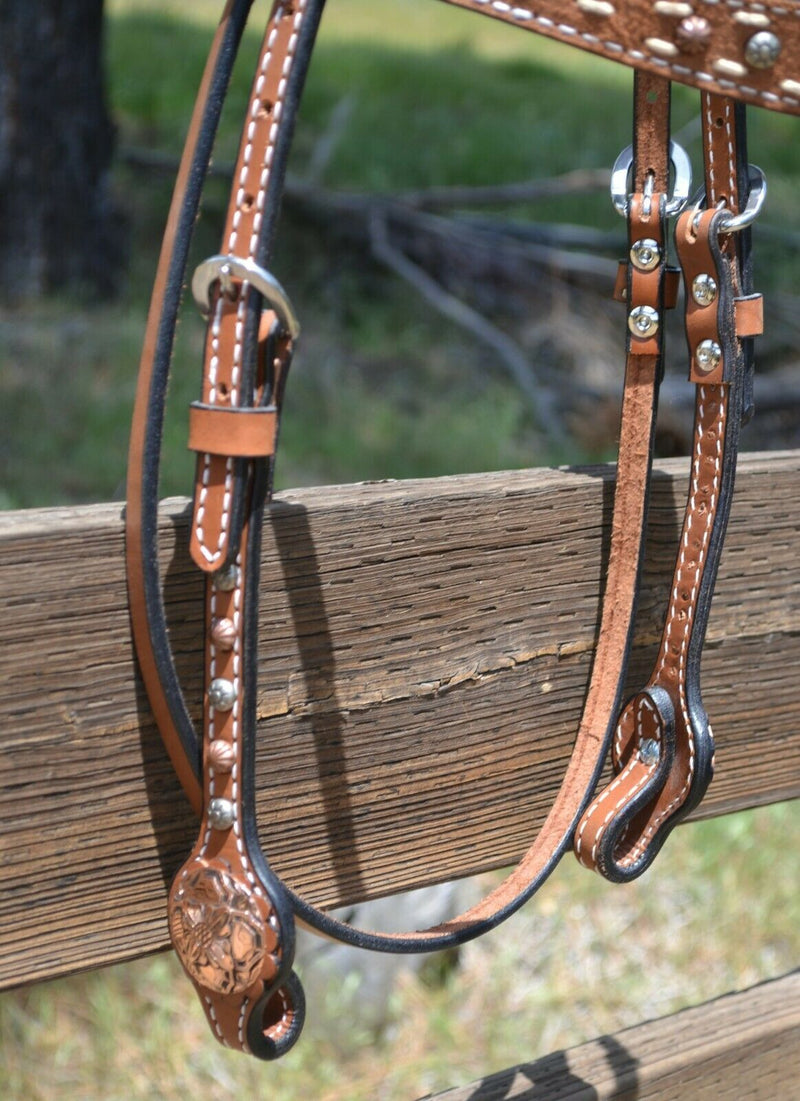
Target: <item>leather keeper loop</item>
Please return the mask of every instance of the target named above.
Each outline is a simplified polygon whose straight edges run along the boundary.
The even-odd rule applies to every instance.
[[[667,267],[664,272],[664,279],[663,288],[665,309],[674,309],[677,304],[681,280],[681,270],[673,267]],[[629,261],[620,259],[613,294],[613,300],[622,303],[627,303],[628,295],[627,287]],[[743,333],[739,335],[759,335]]]
[[[189,449],[201,453],[238,458],[255,458],[272,456],[275,452],[277,428],[277,409],[273,406],[250,408],[226,407],[195,402],[190,405],[189,420]]]
[[[735,299],[734,304],[735,329],[737,337],[742,338],[757,336],[763,334],[763,296],[759,293]]]

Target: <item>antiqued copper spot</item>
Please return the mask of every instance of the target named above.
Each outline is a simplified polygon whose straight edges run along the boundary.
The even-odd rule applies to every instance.
[[[214,644],[220,649],[226,651],[230,651],[234,646],[236,639],[236,630],[233,621],[228,618],[220,618],[213,621],[211,632],[211,637]]]
[[[170,902],[169,927],[174,946],[187,972],[201,987],[223,994],[240,993],[248,989],[259,977],[266,958],[266,940],[275,940],[274,930],[269,930],[256,901],[249,888],[220,866],[197,860],[185,869],[173,890]]]
[[[710,23],[705,17],[693,15],[681,20],[676,30],[676,37],[681,48],[688,53],[700,52],[705,48],[710,40],[712,31]]]
[[[221,773],[229,773],[232,769],[236,760],[236,754],[233,746],[223,739],[216,739],[210,743],[208,751],[208,757],[209,763],[214,770]]]

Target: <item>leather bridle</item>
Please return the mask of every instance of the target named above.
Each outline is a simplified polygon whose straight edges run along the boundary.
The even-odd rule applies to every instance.
[[[751,292],[748,226],[763,198],[763,178],[746,164],[743,100],[800,113],[800,89],[785,66],[788,47],[770,69],[756,69],[753,81],[734,80],[734,38],[741,56],[742,26],[722,5],[704,7],[703,20],[679,20],[663,3],[613,5],[594,0],[501,3],[497,0],[449,1],[635,65],[634,143],[615,170],[615,202],[627,221],[630,252],[616,289],[627,313],[627,350],[611,546],[599,633],[583,715],[559,794],[537,838],[505,881],[469,911],[428,930],[386,934],[352,928],[300,897],[273,873],[258,838],[254,784],[258,587],[262,516],[270,496],[283,393],[299,329],[288,298],[268,269],[293,127],[324,0],[277,0],[270,16],[252,88],[220,253],[199,266],[192,289],[208,320],[201,397],[190,409],[189,444],[198,457],[189,553],[205,577],[205,688],[202,734],[195,731],[171,655],[157,554],[158,468],[168,373],[191,237],[225,92],[251,2],[229,0],[213,44],[182,159],[157,273],[140,368],[128,464],[127,548],[131,617],[140,670],[168,753],[200,821],[199,840],[171,886],[169,909],[171,937],[220,1041],[268,1059],[287,1051],[303,1026],[303,993],[292,968],[295,919],[329,937],[380,952],[422,952],[459,944],[494,928],[532,896],[571,844],[581,862],[614,880],[632,879],[650,864],[670,830],[700,801],[712,774],[713,740],[700,695],[700,656],[731,499],[740,425],[752,407],[752,339],[761,325],[761,299]],[[659,656],[649,681],[624,707],[622,698],[643,549],[659,380],[663,369],[663,315],[676,301],[680,273],[667,265],[670,217],[676,217],[676,248],[686,290],[686,323],[691,379],[697,389],[690,488]],[[669,139],[670,78],[701,85],[705,174],[703,193],[688,207],[685,156]],[[771,26],[794,47],[799,2],[770,10]],[[694,48],[710,34],[728,68]],[[593,797],[610,746],[614,779]],[[665,19],[684,31],[665,38]]]

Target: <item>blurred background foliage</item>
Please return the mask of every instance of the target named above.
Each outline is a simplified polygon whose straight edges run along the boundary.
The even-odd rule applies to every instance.
[[[429,0],[330,0],[302,109],[275,271],[294,299],[305,330],[290,383],[278,471],[279,486],[451,473],[610,458],[614,450],[625,321],[608,297],[625,233],[602,188],[524,202],[448,208],[444,239],[416,225],[394,243],[515,344],[531,367],[533,385],[549,395],[558,433],[483,342],[442,314],[377,258],[353,217],[326,215],[329,196],[385,197],[447,186],[489,187],[607,169],[629,138],[629,72]],[[255,1096],[307,1099],[410,1098],[785,971],[798,963],[798,845],[785,844],[797,812],[780,806],[681,829],[645,880],[620,891],[566,864],[539,898],[496,936],[394,978],[387,1002],[358,1011],[359,972],[321,984],[304,1041],[280,1066],[260,1066],[217,1048],[175,960],[167,956],[12,993],[0,998],[0,1074],[7,1098],[153,1098]],[[107,6],[107,76],[118,141],[113,186],[129,256],[121,293],[113,301],[91,301],[79,292],[0,309],[0,503],[9,508],[121,498],[124,484],[128,427],[145,313],[174,170],[219,5],[211,0],[112,0]],[[763,342],[764,413],[744,438],[749,447],[797,445],[794,363],[798,329],[796,252],[800,228],[787,217],[800,162],[795,122],[754,111],[752,159],[768,171],[771,199],[759,231],[760,287],[770,293],[770,336]],[[184,494],[191,482],[184,413],[198,386],[202,325],[189,304],[176,353],[164,454],[163,493]],[[216,251],[232,162],[265,10],[258,4],[233,87],[197,236],[197,258]],[[685,451],[689,431],[682,338],[676,331],[662,412],[661,452]],[[695,94],[677,89],[674,127],[698,164]],[[477,258],[462,250],[474,235]]]
[[[436,211],[435,233],[426,219],[393,229],[393,243],[517,348],[529,371],[529,389],[523,393],[494,350],[446,317],[377,259],[354,214],[331,217],[320,202],[330,195],[390,196],[449,185],[488,187],[550,179],[578,169],[604,174],[629,138],[630,75],[626,70],[428,0],[331,0],[304,97],[274,269],[294,300],[305,329],[290,383],[277,477],[283,486],[496,469],[613,457],[624,332],[620,309],[608,300],[615,258],[624,251],[624,225],[611,208],[604,186],[535,201]],[[119,498],[124,481],[128,426],[144,318],[173,176],[216,13],[214,5],[112,0],[107,10],[107,79],[118,139],[113,185],[128,258],[120,295],[110,303],[74,294],[3,308],[0,314],[0,491],[6,508]],[[771,324],[761,350],[762,379],[783,377],[793,365],[798,323],[795,253],[799,233],[785,217],[800,156],[790,120],[754,110],[753,159],[767,169],[770,185],[768,213],[759,225],[758,251],[770,254],[758,284],[770,294]],[[185,493],[190,481],[185,409],[197,390],[202,326],[189,303],[176,354],[163,469],[164,494]],[[228,188],[224,170],[233,161],[259,35],[255,17],[236,73],[197,236],[196,258],[215,252]],[[685,452],[689,427],[682,335],[676,332],[662,406],[661,453]],[[794,388],[789,379],[776,404],[772,394],[744,441],[751,448],[795,444]],[[695,93],[675,89],[675,131],[698,165]]]

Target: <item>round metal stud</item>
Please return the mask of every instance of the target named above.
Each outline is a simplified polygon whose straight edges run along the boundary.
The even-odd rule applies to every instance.
[[[221,773],[227,773],[231,772],[236,760],[236,754],[233,746],[222,739],[215,739],[210,743],[208,751],[208,757],[209,763],[214,770]]]
[[[218,830],[228,830],[232,825],[235,818],[235,809],[232,801],[222,798],[214,798],[209,801],[207,815],[208,821],[211,827]]]
[[[211,638],[215,646],[219,649],[225,651],[229,651],[233,649],[236,639],[236,630],[233,621],[227,618],[215,619],[212,625],[211,632]]]
[[[233,683],[229,680],[222,678],[216,678],[211,681],[208,692],[209,701],[216,710],[225,711],[231,710],[236,700],[236,691]]]
[[[722,350],[719,344],[715,340],[707,339],[701,342],[696,349],[695,358],[696,364],[699,370],[703,373],[710,373],[716,369],[721,361],[722,357]]]
[[[647,272],[654,270],[659,265],[661,258],[661,252],[658,242],[653,239],[644,238],[635,242],[630,248],[630,259],[636,269],[640,271]]]
[[[239,570],[236,564],[232,563],[227,565],[215,573],[213,579],[214,586],[217,590],[228,592],[236,588],[239,582]]]
[[[747,63],[751,68],[762,70],[770,69],[774,66],[781,52],[781,41],[772,31],[759,31],[750,38],[745,46],[744,56]]]
[[[701,274],[696,276],[692,283],[692,295],[695,302],[701,306],[707,306],[711,304],[716,300],[717,294],[717,285],[714,279],[708,274]]]
[[[645,766],[650,767],[659,763],[661,751],[659,742],[654,739],[645,739],[639,744],[638,751],[638,755],[640,760]]]
[[[631,333],[637,338],[644,339],[653,336],[659,329],[659,315],[657,310],[649,306],[638,306],[631,311],[628,318],[628,326]]]

